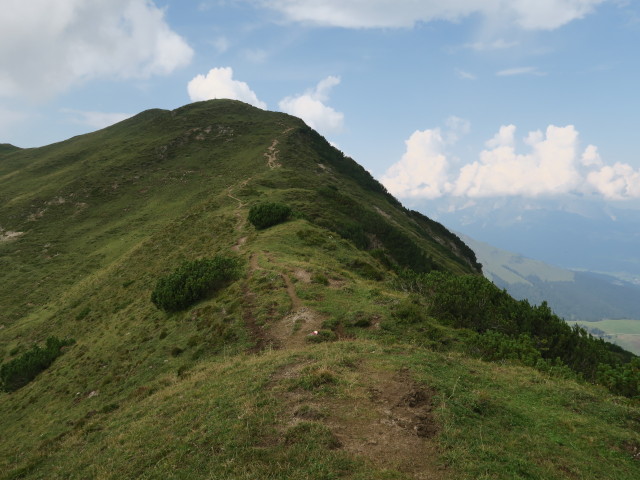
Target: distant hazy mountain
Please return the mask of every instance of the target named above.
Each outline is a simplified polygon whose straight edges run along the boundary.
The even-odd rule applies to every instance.
[[[541,261],[534,260],[490,245],[460,234],[461,238],[475,251],[478,259],[483,265],[483,270],[486,277],[518,299],[528,299],[531,303],[538,304],[545,300],[556,313],[567,320],[580,320],[593,321],[608,318],[612,319],[621,318],[640,319],[640,287],[611,276],[585,271],[574,271],[553,266]]]
[[[525,255],[566,269],[606,273],[624,280],[640,283],[640,206],[630,203],[613,205],[593,199],[537,200],[514,198],[506,200],[477,200],[470,206],[432,203],[428,205],[414,207],[451,228],[479,240],[503,249],[520,252]]]

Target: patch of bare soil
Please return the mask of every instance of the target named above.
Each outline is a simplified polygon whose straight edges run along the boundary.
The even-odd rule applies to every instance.
[[[301,347],[307,344],[307,337],[313,334],[313,331],[320,329],[324,319],[319,313],[303,305],[302,301],[298,296],[294,285],[288,273],[281,273],[280,275],[285,285],[288,296],[291,304],[290,311],[287,315],[282,318],[276,318],[271,322],[269,326],[264,328],[265,334],[268,338],[267,344],[272,347],[288,349]],[[258,255],[254,253],[251,256],[249,261],[250,267],[250,276],[256,271],[263,269],[259,266]],[[295,270],[294,275],[309,275],[310,282],[310,274],[301,270]],[[265,251],[267,260],[271,263],[274,263],[273,256]]]
[[[255,294],[249,290],[247,285],[243,290],[243,320],[257,343],[250,351],[255,352],[263,350],[268,347],[289,349],[302,347],[306,344],[307,338],[315,330],[319,330],[324,320],[321,315],[309,308],[304,306],[297,294],[294,286],[288,274],[282,272],[280,275],[286,287],[287,294],[291,303],[290,313],[283,318],[275,319],[267,326],[257,326],[253,312],[255,301]],[[254,253],[249,258],[249,272],[247,276],[251,277],[256,271],[263,270],[259,265],[258,254]],[[267,257],[270,262],[271,258],[267,253]]]
[[[412,382],[407,375],[372,372],[370,377],[371,383],[367,388],[367,397],[356,404],[350,403],[344,405],[340,410],[341,414],[334,420],[329,422],[337,437],[348,451],[366,457],[379,467],[392,468],[411,475],[417,479],[437,479],[444,478],[444,472],[437,464],[437,451],[434,442],[429,440],[437,435],[439,428],[432,413],[432,393],[427,389]]]
[[[267,148],[267,152],[264,153],[265,158],[266,156],[268,168],[273,169],[278,168],[282,166],[277,160],[278,153],[279,153],[277,149],[278,141],[277,139],[274,139],[270,147]]]
[[[291,302],[291,313],[275,323],[270,330],[270,334],[277,339],[278,343],[284,348],[297,348],[305,345],[308,337],[315,330],[319,330],[322,324],[323,319],[318,313],[309,308],[303,306],[301,299],[298,296],[289,275],[282,273],[281,275],[286,287],[289,298]]]
[[[6,231],[0,228],[0,242],[9,242],[15,240],[17,240],[20,236],[24,235],[24,232],[10,231]]]
[[[297,268],[299,269],[294,270],[293,275],[295,278],[302,282],[307,284],[312,282],[311,281],[311,273],[303,269]]]
[[[289,416],[282,423],[285,428],[304,420],[320,422],[330,428],[343,449],[358,457],[364,457],[379,468],[396,470],[419,480],[442,480],[447,478],[445,467],[438,464],[438,452],[434,438],[439,433],[439,427],[432,412],[432,392],[424,386],[418,385],[406,374],[358,368],[358,385],[349,390],[348,397],[314,396],[312,392],[287,390],[280,393]],[[286,369],[274,375],[273,386],[279,381],[297,377],[303,366],[289,365]]]
[[[343,288],[346,283],[344,280],[340,280],[332,278],[328,279],[330,289],[331,288],[338,289]]]
[[[238,252],[239,252],[241,247],[246,243],[247,239],[247,237],[242,237],[240,238],[239,238],[236,244],[231,247],[232,250]]]
[[[318,313],[306,307],[300,307],[278,321],[270,328],[269,332],[278,342],[284,348],[291,349],[305,346],[307,343],[307,338],[311,335],[314,330],[320,330],[323,319]]]
[[[254,314],[255,302],[255,294],[249,290],[247,284],[243,288],[243,304],[242,315],[244,323],[249,331],[255,343],[249,350],[250,353],[258,353],[270,347],[278,347],[274,344],[274,340],[270,337],[262,326],[258,325]]]

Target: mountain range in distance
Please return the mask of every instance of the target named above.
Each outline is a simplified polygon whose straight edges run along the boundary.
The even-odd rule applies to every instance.
[[[422,205],[417,209],[431,215],[450,228],[473,238],[505,250],[520,252],[526,256],[573,271],[599,272],[632,283],[640,284],[640,257],[637,252],[640,239],[640,212],[634,203],[608,204],[600,200],[587,198],[539,199],[512,198],[500,201],[488,199],[474,201],[472,206],[454,205],[443,199],[433,202],[430,206]]]
[[[636,353],[640,353],[640,285],[606,274],[589,271],[579,271],[563,268],[501,249],[462,234],[458,234],[475,252],[483,268],[484,275],[496,285],[507,290],[514,298],[527,300],[534,305],[546,301],[553,311],[570,323],[580,323],[593,333],[616,343]]]

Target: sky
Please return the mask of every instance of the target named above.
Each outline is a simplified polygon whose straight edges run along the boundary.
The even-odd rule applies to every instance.
[[[640,2],[629,0],[284,0],[0,0],[0,142],[33,148],[101,128],[150,108],[174,109],[191,102],[213,98],[234,98],[262,108],[296,114],[371,173],[408,206],[430,204],[454,210],[490,200],[572,203],[589,200],[617,206],[637,205],[640,199],[640,136],[638,132],[640,105]]]

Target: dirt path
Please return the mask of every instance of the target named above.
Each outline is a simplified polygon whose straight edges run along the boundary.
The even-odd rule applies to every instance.
[[[277,161],[277,157],[279,152],[276,147],[279,143],[277,139],[274,139],[271,145],[264,154],[267,160],[267,164],[271,170],[283,166]]]
[[[297,294],[295,286],[287,272],[278,273],[284,284],[291,306],[288,314],[281,318],[272,318],[268,325],[262,326],[257,326],[253,313],[255,302],[255,294],[249,291],[249,281],[255,273],[264,270],[259,263],[259,254],[253,253],[249,259],[249,270],[246,284],[243,290],[243,317],[246,325],[256,340],[256,345],[251,351],[260,351],[267,347],[289,349],[302,347],[307,344],[307,337],[315,330],[320,330],[323,320],[322,316],[310,308],[306,307]],[[275,263],[272,255],[266,255],[267,262]]]
[[[281,276],[285,283],[288,295],[291,301],[293,311],[300,309],[302,305],[302,303],[300,299],[297,295],[295,288],[290,278],[287,274],[282,273]]]
[[[264,156],[267,160],[267,166],[271,169],[281,168],[282,164],[278,162],[278,157],[279,151],[277,148],[279,141],[277,138],[272,141],[272,143],[264,154]],[[287,135],[291,131],[296,127],[288,127],[282,131],[281,136]]]
[[[251,179],[252,178],[247,178],[235,186],[231,186],[227,188],[227,197],[237,202],[237,205],[235,209],[236,223],[234,230],[239,232],[243,230],[246,224],[246,220],[244,215],[242,209],[245,205],[240,199],[233,195],[234,189],[238,188],[242,188],[246,186]],[[246,243],[248,237],[244,236],[239,238],[235,244],[231,248],[234,252],[239,252],[241,247]]]

